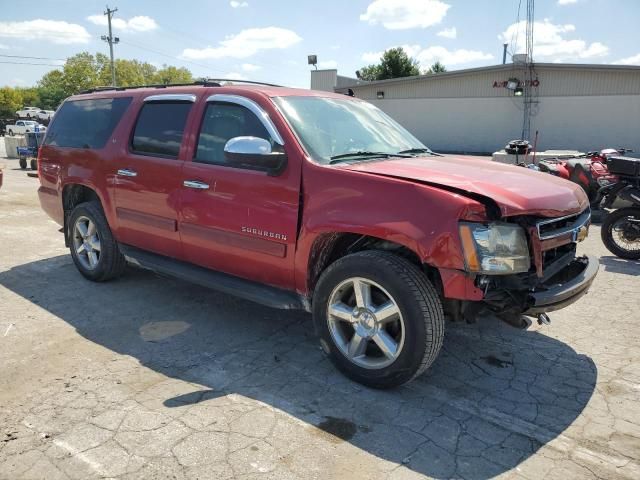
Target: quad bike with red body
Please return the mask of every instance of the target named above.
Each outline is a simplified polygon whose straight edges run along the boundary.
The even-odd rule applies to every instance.
[[[598,192],[601,188],[615,183],[619,180],[617,176],[609,172],[607,165],[607,159],[612,156],[623,155],[632,150],[624,148],[617,149],[604,149],[599,152],[595,151],[578,156],[566,158],[545,159],[538,162],[538,167],[541,171],[552,174],[571,181],[580,185],[587,194],[590,202],[594,208],[598,206],[599,201]]]

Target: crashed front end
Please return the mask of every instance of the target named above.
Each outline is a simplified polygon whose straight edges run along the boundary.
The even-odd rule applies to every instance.
[[[478,301],[464,303],[460,311],[469,322],[484,308],[488,308],[500,318],[513,326],[525,328],[532,322],[527,317],[537,318],[539,323],[549,323],[549,318],[546,313],[566,307],[586,294],[596,276],[598,269],[598,259],[590,256],[576,257],[576,245],[587,237],[592,213],[588,208],[579,213],[557,218],[526,216],[509,217],[507,221],[482,223],[460,222],[460,237],[463,249],[468,282],[472,282]]]

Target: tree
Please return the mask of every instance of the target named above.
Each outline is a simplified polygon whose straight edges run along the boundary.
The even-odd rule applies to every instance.
[[[97,86],[99,82],[98,62],[94,56],[87,52],[83,52],[67,59],[63,68],[63,86],[66,96],[72,95],[84,90]]]
[[[76,94],[83,90],[111,84],[111,65],[108,57],[100,52],[95,55],[86,52],[82,52],[67,59],[64,65],[59,69],[49,71],[38,81],[36,87],[20,88],[5,87],[0,89],[0,117],[13,117],[16,111],[26,105],[55,110],[66,97]],[[150,84],[192,83],[193,79],[191,72],[187,69],[164,65],[159,69],[150,63],[137,60],[118,59],[115,66],[116,70],[116,81],[118,86],[132,86]]]
[[[419,75],[420,73],[418,62],[407,54],[402,47],[396,47],[385,51],[380,60],[380,64],[374,64],[360,69],[360,78],[364,80],[380,80]]]
[[[15,116],[15,112],[23,107],[23,101],[21,93],[18,89],[7,87],[2,87],[0,90],[0,118],[12,118]]]
[[[194,82],[191,72],[187,69],[183,67],[179,68],[172,66],[163,65],[163,68],[157,71],[153,77],[153,83],[158,84],[165,84],[188,83]]]
[[[445,73],[447,70],[445,66],[439,61],[437,61],[427,70],[426,74],[432,74]]]
[[[64,85],[64,75],[62,71],[58,70],[53,70],[46,73],[37,84],[38,91],[39,91],[41,103],[40,107],[44,109],[55,110],[66,96]]]

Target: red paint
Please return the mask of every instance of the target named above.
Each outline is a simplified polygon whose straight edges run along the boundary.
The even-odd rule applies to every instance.
[[[63,221],[62,194],[65,186],[78,183],[96,191],[116,239],[132,245],[268,284],[308,294],[309,260],[315,241],[327,233],[344,232],[373,236],[406,246],[423,261],[440,271],[446,297],[479,300],[483,293],[474,286],[473,277],[465,273],[458,233],[459,220],[486,221],[484,204],[469,196],[486,197],[497,203],[503,216],[523,215],[560,216],[581,211],[588,203],[579,186],[530,170],[480,160],[451,157],[423,157],[349,165],[323,166],[310,161],[270,97],[292,95],[334,96],[345,100],[343,95],[283,88],[230,86],[226,87],[175,87],[170,93],[195,93],[197,100],[190,112],[178,160],[132,154],[127,144],[144,96],[167,92],[155,88],[91,94],[90,98],[125,96],[134,100],[103,150],[85,150],[44,146],[40,153],[40,199],[43,209],[61,225]],[[215,93],[243,95],[260,104],[270,116],[284,140],[289,164],[279,176],[192,161],[207,97]],[[195,180],[210,184],[209,190],[195,190],[183,187],[184,180]],[[137,177],[117,177],[118,168],[137,171]],[[253,230],[277,233],[280,238],[248,233]]]

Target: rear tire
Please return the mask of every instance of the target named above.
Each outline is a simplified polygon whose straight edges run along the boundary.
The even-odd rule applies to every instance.
[[[30,168],[33,170],[37,170],[37,161],[36,159],[32,159],[30,162]]]
[[[80,203],[72,212],[69,221],[69,240],[71,256],[77,268],[84,277],[92,281],[103,282],[119,277],[124,271],[126,264],[125,258],[120,251],[111,231],[99,201]]]
[[[26,158],[22,157],[20,157],[19,160],[19,165],[22,170],[23,168],[23,170],[27,168],[27,162]]]
[[[606,216],[602,225],[601,232],[602,240],[605,246],[610,252],[619,257],[625,259],[636,260],[640,259],[640,237],[634,240],[637,244],[636,246],[637,250],[629,250],[624,248],[617,243],[614,237],[614,228],[618,222],[627,218],[632,217],[640,223],[640,207],[629,207],[616,210]],[[640,224],[637,228],[640,228]]]
[[[423,272],[408,260],[388,252],[371,250],[345,256],[332,264],[325,270],[318,281],[313,300],[313,316],[323,349],[335,366],[349,378],[366,386],[383,389],[396,387],[412,380],[425,371],[435,360],[443,343],[444,333],[444,316],[440,297]],[[362,284],[369,285],[362,291]],[[387,313],[395,307],[393,314]]]

